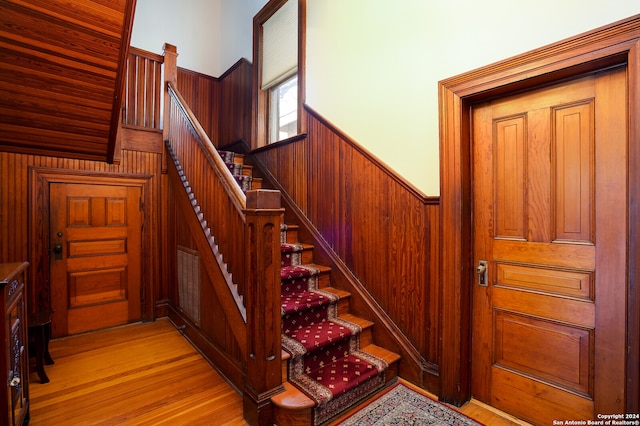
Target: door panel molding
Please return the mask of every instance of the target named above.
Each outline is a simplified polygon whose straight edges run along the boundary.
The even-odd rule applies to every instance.
[[[468,283],[474,282],[475,267],[472,254],[472,154],[470,120],[471,106],[480,101],[558,82],[586,73],[626,64],[629,108],[628,136],[629,140],[629,205],[628,220],[629,244],[629,270],[627,284],[627,341],[629,350],[626,356],[626,412],[640,412],[640,259],[640,159],[640,101],[640,14],[609,25],[440,82],[439,93],[441,208],[441,274],[440,311],[442,322],[440,353],[440,366],[441,388],[439,397],[444,401],[460,405],[470,398],[471,289]]]
[[[49,244],[50,238],[49,229],[50,195],[49,191],[50,185],[59,183],[96,185],[94,184],[134,187],[140,188],[143,206],[151,206],[151,175],[127,175],[98,172],[76,171],[68,169],[55,169],[43,167],[30,167],[29,172],[29,229],[28,234],[31,242],[29,254],[34,266],[31,270],[29,298],[28,306],[31,311],[37,307],[51,308],[50,265]],[[141,279],[141,312],[142,320],[153,320],[153,283],[149,280],[153,266],[153,257],[149,255],[154,231],[151,228],[151,212],[145,208],[142,212],[141,251],[141,263],[140,267]],[[114,222],[118,220],[118,215],[117,211],[121,200],[113,199],[110,208]],[[118,250],[119,241],[109,241],[110,245],[105,250]],[[81,252],[82,247],[75,248]]]

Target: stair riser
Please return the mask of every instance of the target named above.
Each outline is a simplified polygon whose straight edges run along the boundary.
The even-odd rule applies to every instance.
[[[341,298],[338,302],[338,316],[349,313],[349,303],[348,299],[345,299]]]
[[[296,243],[298,240],[298,235],[297,228],[295,229],[290,229],[281,232],[281,241],[283,241],[287,243],[292,244]]]
[[[321,272],[318,277],[318,288],[323,288],[330,287],[331,284],[330,279],[330,274],[329,272],[325,273]]]
[[[251,189],[253,190],[262,189],[262,180],[258,178],[253,178],[252,182],[251,183]]]
[[[313,262],[313,248],[305,248],[302,252],[298,253],[300,257],[299,261],[292,262],[286,258],[286,254],[283,253],[281,257],[281,261],[284,265],[290,262],[295,265],[299,265],[312,264]]]
[[[360,347],[365,347],[373,343],[373,340],[372,331],[370,327],[369,328],[363,329],[361,333],[360,334]]]
[[[283,359],[282,362],[282,381],[284,382],[288,381],[288,360]]]
[[[385,372],[385,382],[389,382],[399,376],[399,362],[394,362],[389,364],[389,366]]]

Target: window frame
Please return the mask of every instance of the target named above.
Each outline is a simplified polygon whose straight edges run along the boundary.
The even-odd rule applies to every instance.
[[[299,108],[297,100],[298,85],[296,72],[275,85],[268,88],[269,104],[269,113],[268,117],[269,121],[269,131],[267,144],[271,144],[279,142],[282,140],[288,139],[297,135],[297,122],[298,116],[297,112]],[[280,139],[281,121],[283,117],[281,108],[282,104],[278,101],[274,101],[276,97],[280,97],[284,88],[291,83],[295,78],[295,87],[296,119],[295,123],[296,129],[296,133],[285,138]]]
[[[277,10],[285,4],[288,0],[270,0],[258,13],[253,19],[253,72],[252,133],[251,148],[255,149],[265,146],[285,142],[297,138],[306,133],[306,121],[303,112],[303,106],[305,102],[305,75],[306,17],[306,0],[297,0],[298,6],[298,64],[296,73],[291,75],[297,75],[297,134],[287,139],[270,143],[270,89],[262,90],[261,58],[262,44],[262,26]]]

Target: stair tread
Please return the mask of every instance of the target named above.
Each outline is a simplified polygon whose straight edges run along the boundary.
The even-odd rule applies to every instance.
[[[360,326],[363,330],[367,328],[371,327],[375,324],[373,322],[363,318],[350,314],[343,314],[338,316],[340,318],[356,324]]]
[[[303,345],[308,353],[318,349],[323,348],[341,341],[347,341],[357,331],[354,327],[334,319],[327,319],[301,327],[297,329],[284,330],[285,335]],[[325,330],[329,330],[328,334]]]
[[[285,391],[272,397],[271,399],[273,403],[280,407],[294,410],[299,409],[308,409],[315,406],[315,402],[304,393],[289,382],[284,382],[283,384]],[[383,359],[390,365],[399,361],[400,355],[386,349],[373,344],[372,344],[360,349],[363,351]],[[283,355],[290,355],[284,351],[283,351]]]
[[[339,299],[345,299],[350,297],[352,293],[343,290],[332,287],[325,287],[320,290],[331,293],[339,297]]]
[[[377,357],[385,360],[390,365],[400,360],[400,355],[385,348],[378,346],[374,344],[371,344],[361,349],[361,350]]]
[[[285,290],[287,289],[286,284],[283,293],[284,300],[281,304],[283,315],[288,315],[302,312],[306,310],[312,309],[328,305],[337,301],[329,295],[318,292],[306,290],[302,291],[290,291],[285,294]]]
[[[322,274],[331,272],[331,268],[325,265],[320,265],[312,263],[310,264],[305,264],[305,266],[310,266],[319,270],[319,275]]]
[[[283,279],[287,279],[290,272],[296,270],[297,267],[299,272],[301,269],[305,269],[309,270],[309,268],[313,269],[318,271],[317,275],[330,272],[332,268],[321,265],[311,264],[304,264],[300,265],[296,265],[286,266],[281,267],[281,276]],[[313,275],[310,270],[310,274],[305,276]],[[294,276],[290,278],[295,278]]]
[[[299,409],[299,410],[311,408],[315,406],[315,402],[300,390],[288,382],[283,383],[285,391],[271,397],[271,401],[277,406],[289,409]]]
[[[281,246],[298,246],[303,250],[311,250],[315,248],[314,245],[297,242],[295,243],[281,243]]]

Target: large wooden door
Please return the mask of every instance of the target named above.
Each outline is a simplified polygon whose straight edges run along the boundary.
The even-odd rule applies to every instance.
[[[140,268],[141,234],[140,187],[112,185],[94,185],[71,183],[51,183],[50,188],[50,256],[51,261],[50,278],[52,307],[56,310],[52,326],[52,336],[58,337],[140,320]]]
[[[619,67],[546,88],[477,105],[472,111],[473,149],[473,201],[474,263],[481,266],[473,284],[472,367],[472,393],[475,398],[535,424],[552,424],[553,420],[595,420],[598,413],[623,413],[625,397],[625,324],[628,226],[626,68]],[[486,275],[480,262],[487,261]]]

